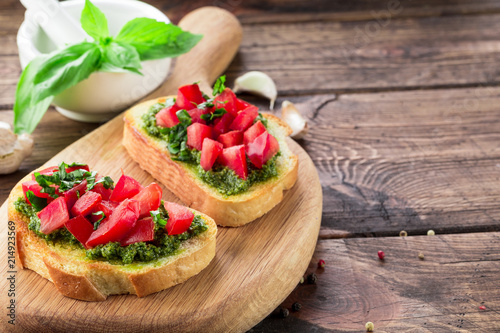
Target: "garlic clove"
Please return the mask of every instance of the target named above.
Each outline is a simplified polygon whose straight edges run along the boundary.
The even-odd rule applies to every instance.
[[[289,101],[283,101],[282,106],[281,119],[289,125],[292,130],[292,134],[290,136],[295,139],[301,139],[307,134],[308,130],[308,125],[306,120],[302,116],[293,103]]]
[[[247,92],[262,96],[270,99],[270,109],[273,110],[274,106],[277,96],[277,91],[276,86],[272,78],[266,74],[262,72],[258,71],[250,71],[239,77],[235,81],[235,85],[233,89],[234,93],[241,92]]]
[[[15,134],[12,132],[11,128],[8,123],[4,122],[0,122],[0,156],[6,155],[12,153],[17,139]]]
[[[8,174],[16,171],[19,167],[21,163],[27,156],[31,155],[33,148],[33,140],[30,135],[24,134],[17,136],[11,131],[10,125],[4,122],[0,122],[0,174]]]

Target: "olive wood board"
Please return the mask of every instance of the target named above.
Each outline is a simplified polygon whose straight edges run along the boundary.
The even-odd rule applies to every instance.
[[[209,265],[200,273],[181,284],[160,292],[141,298],[131,295],[115,295],[102,302],[88,302],[67,298],[58,293],[53,284],[32,271],[25,269],[11,268],[8,256],[8,228],[7,201],[0,207],[0,247],[6,254],[0,264],[0,300],[3,308],[0,331],[39,332],[225,332],[247,331],[272,312],[291,292],[300,280],[306,269],[314,252],[321,222],[322,208],[322,191],[317,172],[309,156],[298,144],[288,138],[288,143],[299,158],[298,180],[294,187],[286,192],[282,202],[264,216],[240,228],[218,228],[216,256]],[[178,24],[185,30],[204,34],[202,41],[188,53],[176,59],[175,67],[167,81],[146,98],[152,98],[174,94],[179,86],[198,81],[205,92],[232,60],[241,42],[241,27],[235,17],[227,11],[213,7],[205,7],[187,14]],[[129,156],[121,143],[123,134],[123,119],[121,114],[66,148],[44,164],[46,166],[57,165],[61,162],[83,162],[102,175],[109,175],[116,181],[122,172],[137,179],[144,186],[155,180],[140,168]],[[9,324],[7,304],[15,300],[15,326]],[[179,200],[164,187],[163,200],[179,202]],[[6,278],[15,275],[13,294],[9,292],[12,284]]]
[[[16,329],[29,332],[54,332],[74,330],[81,332],[196,332],[245,331],[259,322],[282,302],[298,283],[306,269],[314,251],[321,221],[322,193],[317,172],[310,158],[298,144],[289,139],[292,150],[299,155],[299,173],[298,180],[294,187],[286,192],[282,202],[267,214],[251,223],[239,228],[218,228],[216,256],[205,270],[181,284],[160,292],[141,298],[131,295],[110,296],[104,302],[86,302],[67,298],[59,294],[53,284],[31,271],[15,269]],[[45,166],[55,165],[63,161],[85,161],[94,169],[117,180],[122,170],[143,184],[147,184],[155,180],[143,171],[128,155],[121,144],[123,127],[121,119],[117,118],[76,142],[48,161]],[[7,292],[9,288],[7,255],[1,263],[1,290],[2,304],[8,304]],[[1,208],[0,249],[7,250],[7,202]],[[173,194],[164,188],[163,200],[179,202]],[[10,328],[3,313],[2,324],[4,328]]]

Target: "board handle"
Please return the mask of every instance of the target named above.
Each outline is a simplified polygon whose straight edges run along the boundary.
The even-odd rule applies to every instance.
[[[228,66],[237,52],[241,42],[242,36],[242,29],[240,23],[234,15],[227,11],[217,7],[208,6],[194,10],[181,19],[179,26],[184,30],[194,33],[203,34],[201,41],[189,52],[177,58],[173,72],[162,85],[144,99],[145,100],[176,94],[178,88],[183,85],[199,82],[201,91],[210,92],[212,85]]]

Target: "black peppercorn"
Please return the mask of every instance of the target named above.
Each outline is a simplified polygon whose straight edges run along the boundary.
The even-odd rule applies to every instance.
[[[280,308],[280,312],[279,313],[282,318],[285,318],[289,316],[289,310],[286,308]]]
[[[292,308],[293,312],[294,310],[295,312],[300,310],[302,306],[301,305],[300,303],[296,302],[294,304],[293,302]]]
[[[316,284],[317,280],[317,277],[315,273],[314,273],[307,275],[307,282],[310,284]]]

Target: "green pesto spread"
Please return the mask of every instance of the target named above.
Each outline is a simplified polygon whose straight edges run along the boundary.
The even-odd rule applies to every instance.
[[[191,124],[190,119],[184,121],[180,118],[180,123],[171,128],[165,128],[157,126],[155,115],[162,109],[174,104],[175,100],[172,98],[163,103],[157,103],[151,106],[148,112],[141,117],[144,123],[143,128],[147,134],[166,143],[172,159],[181,161],[188,164],[194,168],[191,168],[200,179],[223,195],[228,196],[234,195],[245,192],[254,184],[265,181],[278,175],[276,160],[281,153],[279,152],[260,169],[254,167],[247,157],[247,163],[249,171],[247,179],[243,180],[232,170],[216,163],[211,170],[205,171],[200,164],[200,158],[201,152],[195,149],[190,149],[186,146],[187,138],[187,131],[184,129]],[[260,120],[267,128],[267,121],[260,113],[256,120]]]
[[[206,231],[208,227],[200,216],[196,215],[188,231],[178,235],[167,235],[163,227],[158,227],[155,221],[155,236],[153,242],[139,242],[122,247],[119,242],[114,242],[103,245],[99,245],[94,248],[86,250],[86,258],[94,260],[103,260],[115,265],[128,264],[135,262],[148,262],[175,254],[178,250],[182,242],[198,235]],[[19,198],[15,203],[15,209],[31,219],[27,227],[31,230],[38,236],[53,244],[57,243],[68,244],[79,248],[84,249],[81,243],[65,228],[61,228],[47,235],[40,232],[40,220],[36,214],[36,210],[26,202],[24,198]],[[163,219],[169,219],[165,215]]]

